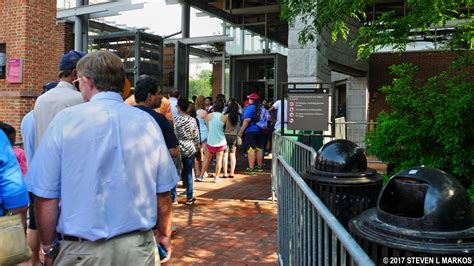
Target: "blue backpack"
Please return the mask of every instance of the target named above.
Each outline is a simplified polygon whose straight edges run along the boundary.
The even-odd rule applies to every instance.
[[[257,110],[256,115],[254,120],[257,126],[263,130],[269,130],[270,128],[270,123],[272,120],[271,114],[269,112],[265,107],[261,105],[258,105],[256,106]]]

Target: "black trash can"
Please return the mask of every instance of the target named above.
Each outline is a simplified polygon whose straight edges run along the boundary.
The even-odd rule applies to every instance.
[[[374,170],[367,167],[367,161],[362,149],[352,142],[347,140],[334,140],[322,146],[318,151],[314,166],[308,167],[302,176],[307,184],[346,228],[350,219],[358,215],[365,210],[376,206],[376,203],[383,184],[383,177]]]
[[[393,176],[383,189],[377,204],[377,208],[370,209],[350,221],[349,226],[351,233],[373,260],[379,265],[397,264],[402,265],[474,265],[474,215],[470,198],[463,186],[452,176],[440,170],[421,166],[407,169],[400,172]]]

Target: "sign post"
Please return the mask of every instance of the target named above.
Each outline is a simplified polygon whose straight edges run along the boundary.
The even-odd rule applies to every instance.
[[[334,125],[334,115],[331,110],[334,106],[333,87],[333,83],[286,83],[282,85],[282,92],[280,95],[287,95],[287,108],[288,112],[287,123],[287,130],[282,130],[282,135],[297,136],[310,136],[333,137],[334,128],[329,128]],[[332,135],[324,135],[323,131],[330,131]]]

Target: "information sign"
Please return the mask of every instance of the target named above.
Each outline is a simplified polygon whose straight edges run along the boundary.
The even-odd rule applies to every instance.
[[[328,130],[329,122],[329,89],[315,89],[293,90],[288,90],[288,129],[293,130],[301,130],[324,131]]]

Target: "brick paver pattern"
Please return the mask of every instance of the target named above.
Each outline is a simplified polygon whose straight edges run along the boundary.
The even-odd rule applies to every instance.
[[[173,250],[172,259],[165,265],[277,265],[277,204],[269,200],[271,192],[270,160],[266,160],[265,172],[250,176],[238,171],[234,179],[223,179],[221,183],[212,183],[212,178],[205,178],[202,183],[195,182],[194,192],[197,200],[193,206],[184,205],[185,196],[178,197],[179,204],[173,206],[173,223],[177,226],[178,232],[172,238]],[[246,162],[238,159],[238,169],[242,168]],[[179,193],[185,189],[178,189]],[[215,169],[212,165],[210,169]]]

